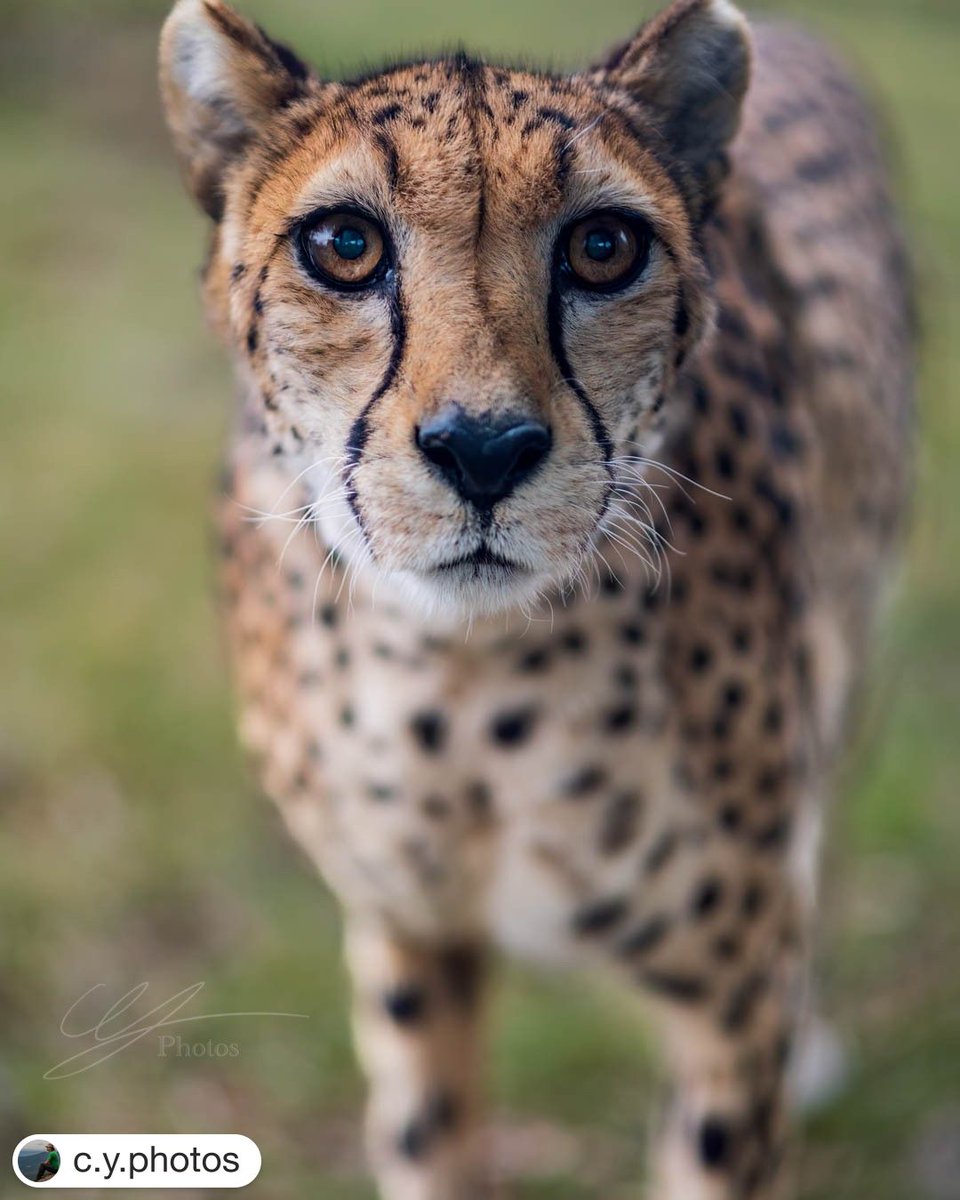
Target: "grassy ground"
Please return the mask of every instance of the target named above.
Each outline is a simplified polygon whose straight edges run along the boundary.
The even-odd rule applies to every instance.
[[[283,1200],[307,1193],[335,1200],[371,1197],[358,1175],[353,1120],[361,1091],[351,1063],[335,917],[329,902],[248,782],[236,755],[210,586],[204,513],[230,390],[225,367],[201,327],[191,266],[201,258],[201,225],[181,193],[160,126],[153,85],[153,46],[163,4],[141,0],[6,0],[0,20],[0,361],[2,368],[0,653],[6,669],[0,712],[0,1144],[39,1130],[247,1131],[263,1146],[265,1170],[250,1194]],[[960,474],[960,202],[956,133],[960,14],[953,0],[806,0],[789,8],[832,32],[868,69],[885,101],[900,150],[902,189],[918,249],[927,318],[919,501],[903,591],[882,652],[868,730],[836,811],[830,843],[830,927],[821,952],[824,1005],[846,1032],[853,1064],[846,1092],[808,1125],[804,1200],[946,1200],[960,1196],[960,751]],[[650,1075],[642,1035],[621,997],[575,982],[509,974],[498,1001],[491,1075],[513,1158],[528,1169],[525,1199],[635,1196]],[[462,40],[485,49],[567,63],[626,33],[643,13],[626,1],[537,0],[403,6],[369,0],[334,7],[297,0],[250,0],[246,6],[332,71],[407,49]],[[225,1059],[161,1057],[153,1038],[85,1074],[51,1083],[42,1074],[78,1047],[60,1033],[61,1014],[87,988],[104,983],[100,1009],[143,979],[157,1002],[199,980],[207,984],[191,1012],[271,1009],[308,1014],[309,1020],[218,1020],[193,1027],[188,1040],[237,1042],[239,1055]]]

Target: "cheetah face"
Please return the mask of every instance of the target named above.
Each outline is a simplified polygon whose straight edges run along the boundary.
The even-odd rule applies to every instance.
[[[279,452],[291,455],[323,538],[347,562],[390,581],[425,607],[474,614],[524,606],[540,593],[581,580],[604,536],[629,546],[643,533],[641,460],[655,452],[673,377],[709,321],[710,302],[696,231],[716,191],[746,85],[748,53],[742,18],[725,0],[680,0],[599,68],[567,78],[495,68],[464,56],[414,64],[350,83],[322,83],[291,54],[217,0],[180,0],[164,30],[161,76],[170,123],[194,193],[216,224],[206,283],[207,306],[235,355],[245,390]]]

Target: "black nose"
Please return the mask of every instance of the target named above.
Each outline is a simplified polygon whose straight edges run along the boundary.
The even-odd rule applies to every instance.
[[[548,454],[552,439],[549,428],[533,419],[473,417],[457,407],[449,407],[417,430],[417,442],[422,452],[464,499],[481,508],[489,508],[508,495],[539,467]]]

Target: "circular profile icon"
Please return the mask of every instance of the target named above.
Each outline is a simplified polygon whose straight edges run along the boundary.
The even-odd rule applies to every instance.
[[[60,1166],[60,1154],[51,1142],[40,1139],[35,1139],[25,1144],[20,1150],[17,1159],[18,1170],[27,1181],[40,1183],[50,1180],[58,1173]]]

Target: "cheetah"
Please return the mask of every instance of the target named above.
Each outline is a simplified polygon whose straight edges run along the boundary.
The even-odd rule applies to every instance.
[[[217,516],[223,603],[238,696],[240,732],[268,795],[343,907],[357,1052],[371,1084],[365,1144],[383,1200],[467,1200],[492,1194],[482,1106],[484,988],[493,951],[618,976],[653,1023],[671,1085],[643,1184],[652,1200],[771,1200],[791,1194],[793,1170],[787,1073],[805,1010],[821,824],[884,587],[900,541],[910,474],[913,323],[908,264],[871,111],[832,54],[800,29],[745,18],[729,0],[676,0],[599,64],[570,75],[501,67],[461,52],[329,82],[220,0],[178,0],[162,33],[160,85],[184,175],[213,232],[202,282],[206,309],[236,368],[238,400]]]

